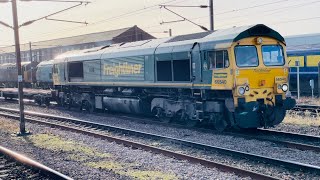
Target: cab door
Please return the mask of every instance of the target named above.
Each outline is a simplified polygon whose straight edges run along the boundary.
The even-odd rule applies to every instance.
[[[208,56],[209,51],[201,51],[201,71],[202,83],[205,84],[210,84],[211,86],[212,80],[212,69],[210,67],[210,60]]]
[[[57,63],[54,63],[52,72],[52,76],[54,85],[65,85],[66,83],[66,78],[67,80],[65,70],[66,70],[65,65],[66,64],[65,61],[61,61]]]

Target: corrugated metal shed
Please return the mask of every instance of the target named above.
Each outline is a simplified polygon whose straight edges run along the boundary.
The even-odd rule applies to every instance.
[[[116,30],[101,32],[82,35],[70,37],[56,39],[44,41],[37,42],[33,42],[33,45],[32,50],[49,48],[63,46],[68,46],[80,44],[84,44],[93,42],[110,41],[115,37],[118,36],[132,28],[133,27],[128,27],[130,28],[125,28]],[[15,48],[14,46],[10,46],[8,47],[1,47],[1,51],[2,50],[8,53],[13,52],[15,52]],[[21,44],[21,51],[28,51],[29,49],[29,44]]]

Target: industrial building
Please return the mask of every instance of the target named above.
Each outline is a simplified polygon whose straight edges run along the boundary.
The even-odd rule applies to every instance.
[[[30,61],[35,61],[39,62],[54,59],[58,55],[68,51],[74,50],[78,50],[90,48],[118,43],[125,42],[130,42],[151,39],[156,38],[136,26],[131,27],[120,29],[102,32],[88,34],[70,37],[29,43],[25,44],[21,44],[21,58],[23,62]],[[15,52],[15,46],[11,45],[13,46],[0,47],[0,63],[16,63]],[[29,55],[32,54],[32,56]]]

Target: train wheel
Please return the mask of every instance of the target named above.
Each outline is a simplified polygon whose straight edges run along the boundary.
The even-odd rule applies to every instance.
[[[45,102],[46,107],[49,107],[50,105],[50,100],[46,99]]]
[[[188,127],[195,127],[199,122],[198,120],[190,119],[186,112],[184,111],[186,110],[180,110],[176,112],[173,118],[174,118],[174,120],[178,123]]]
[[[215,130],[219,131],[220,132],[224,131],[228,126],[228,124],[225,119],[225,118],[222,114],[218,113],[217,113],[210,115],[210,122],[212,122]]]
[[[169,123],[173,120],[169,117],[162,117],[159,119],[161,122],[168,123]]]
[[[197,120],[187,119],[185,123],[186,126],[189,127],[194,127],[198,125],[199,121]]]
[[[88,113],[93,113],[94,109],[94,108],[90,102],[86,100],[82,102],[81,110],[85,109]]]
[[[158,121],[166,123],[170,123],[172,119],[170,118],[172,117],[167,117],[164,112],[164,110],[160,107],[155,107],[152,112],[156,118],[157,120]]]
[[[70,110],[72,105],[72,101],[70,97],[66,96],[68,97],[65,99],[64,98],[63,107],[65,108],[69,110]]]
[[[36,100],[36,104],[38,104],[38,106],[41,106],[42,104],[41,100]]]

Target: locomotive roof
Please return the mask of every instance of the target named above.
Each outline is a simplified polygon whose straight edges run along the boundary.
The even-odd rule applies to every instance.
[[[55,60],[47,60],[49,61],[44,61],[40,62],[37,66],[44,66],[49,65],[53,65],[54,61]]]
[[[294,51],[306,51],[319,50],[320,48],[320,33],[315,33],[317,34],[307,34],[297,35],[285,37],[287,44],[287,51],[291,52]]]
[[[4,64],[0,64],[0,66],[5,67],[10,67],[14,66],[15,68],[16,64],[17,63],[2,63]],[[22,67],[23,66],[31,63],[32,62],[21,62]]]
[[[195,43],[199,43],[201,48],[206,48],[206,46],[214,47],[218,49],[229,48],[233,42],[236,42],[244,38],[254,36],[258,36],[271,37],[276,39],[281,42],[285,43],[284,38],[277,32],[266,26],[262,24],[256,24],[258,25],[245,26],[206,32],[179,36],[167,38],[147,40],[128,43],[115,44],[102,47],[95,48],[83,50],[68,52],[57,57],[55,61],[61,61],[67,59],[67,61],[77,61],[106,58],[114,58],[118,57],[131,56],[148,55],[175,52],[182,52],[189,51],[193,47]]]

